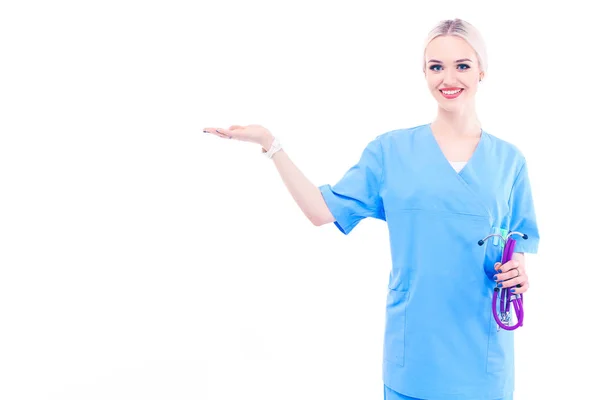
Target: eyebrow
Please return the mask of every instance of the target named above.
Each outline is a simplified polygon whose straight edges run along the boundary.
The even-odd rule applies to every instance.
[[[455,61],[455,63],[458,63],[466,61],[472,62],[473,61],[467,58],[463,58],[465,59],[460,59]],[[433,63],[431,62],[443,64],[443,62],[438,60],[432,59],[431,59],[427,62],[429,63]]]

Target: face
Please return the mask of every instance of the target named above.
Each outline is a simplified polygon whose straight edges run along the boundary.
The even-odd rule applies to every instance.
[[[474,105],[474,101],[480,78],[482,76],[476,54],[472,47],[464,39],[454,36],[439,36],[429,43],[425,51],[425,75],[429,89],[441,108],[451,112],[455,112]]]

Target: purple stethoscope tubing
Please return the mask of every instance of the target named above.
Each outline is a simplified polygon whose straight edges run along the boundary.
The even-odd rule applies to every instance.
[[[521,326],[522,326],[524,317],[523,298],[522,294],[511,294],[508,287],[500,289],[497,285],[494,289],[492,304],[492,310],[494,318],[497,322],[498,326],[506,330],[514,330]],[[512,259],[516,242],[515,239],[509,237],[506,242],[503,253],[501,264],[504,264]],[[511,326],[503,322],[501,316],[509,315],[511,302],[515,311],[516,320],[517,320],[516,324]],[[500,318],[497,311],[498,293],[500,292]]]
[[[508,288],[501,288],[497,285],[494,289],[492,301],[492,313],[499,328],[511,331],[523,325],[524,314],[523,301],[523,294],[511,294]],[[500,236],[505,243],[501,261],[504,264],[512,259],[516,242],[510,235],[516,234],[520,236],[524,239],[528,239],[527,235],[519,232],[510,232],[505,240],[501,235],[494,234],[490,235],[478,242],[481,246],[490,236]],[[508,325],[510,317],[510,308],[512,302],[517,322],[513,325]],[[500,296],[500,317],[497,308],[498,296]]]

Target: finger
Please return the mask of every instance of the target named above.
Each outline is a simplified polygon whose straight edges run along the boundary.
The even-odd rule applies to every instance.
[[[213,134],[222,138],[231,138],[231,135],[227,133],[230,131],[222,128],[204,128],[203,132]]]
[[[221,135],[217,132],[218,128],[213,128],[207,127],[209,128],[203,128],[203,132],[215,135]]]
[[[497,272],[498,270],[501,266],[502,265],[501,262],[497,262],[494,264],[494,268]]]
[[[508,272],[499,273],[494,276],[494,279],[499,282],[506,281],[513,278],[517,277],[524,274],[517,268],[516,269],[512,269],[507,271]]]
[[[525,282],[519,287],[515,287],[511,289],[511,293],[517,294],[521,294],[525,292],[529,289],[529,281]]]
[[[498,269],[501,272],[506,272],[508,271],[519,267],[519,263],[518,260],[512,260],[508,261],[504,264]]]
[[[217,131],[217,133],[221,134],[223,138],[232,138],[233,136],[233,134],[231,130],[220,128],[218,128]]]
[[[511,288],[516,286],[520,284],[521,286],[528,281],[528,277],[525,275],[521,275],[517,277],[516,277],[503,281],[500,283],[500,287],[505,288]]]

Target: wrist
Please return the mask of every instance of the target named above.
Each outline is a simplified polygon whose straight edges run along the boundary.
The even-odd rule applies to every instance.
[[[274,154],[283,149],[277,137],[272,136],[272,137],[269,141],[265,141],[264,146],[262,150],[263,155],[270,159],[272,158]]]
[[[260,144],[262,147],[263,153],[268,151],[272,144],[274,140],[274,136],[270,134],[260,142]]]

